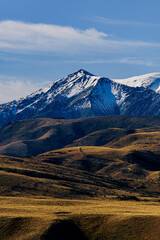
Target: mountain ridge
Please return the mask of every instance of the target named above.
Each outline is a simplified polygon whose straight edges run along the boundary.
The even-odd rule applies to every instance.
[[[104,77],[96,76],[82,69],[81,69],[55,82],[48,87],[37,91],[24,98],[0,105],[0,126],[3,126],[13,121],[43,117],[62,118],[70,119],[96,116],[117,115],[145,116],[160,115],[159,102],[160,104],[160,94],[154,90],[148,87],[132,87],[118,81]]]
[[[45,118],[37,119],[22,120],[12,123],[0,128],[0,154],[4,155],[17,156],[27,156],[36,155],[45,152],[53,150],[70,146],[96,146],[105,145],[110,142],[117,139],[117,141],[120,137],[129,135],[134,136],[134,133],[143,132],[153,132],[153,136],[155,132],[160,132],[160,117],[142,117],[120,116],[106,116],[102,117],[96,117],[76,119],[71,120],[69,119],[59,119]],[[150,146],[147,143],[146,147]]]
[[[119,83],[132,87],[142,87],[146,88],[148,87],[156,92],[160,93],[160,72],[156,72],[154,73],[144,74],[142,75],[131,77],[123,79],[111,79],[114,81],[118,83]]]

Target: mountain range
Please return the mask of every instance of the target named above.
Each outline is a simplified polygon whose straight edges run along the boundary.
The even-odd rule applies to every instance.
[[[127,79],[117,79],[111,80],[107,78],[95,76],[83,70],[79,70],[63,79],[57,81],[47,88],[38,91],[24,98],[0,105],[0,183],[0,239],[9,240],[15,239],[32,240],[66,239],[89,240],[101,239],[130,240],[139,240],[143,239],[154,240],[159,240],[160,232],[160,211],[159,207],[160,193],[160,116],[144,116],[148,115],[159,115],[159,99],[160,95],[159,78],[160,74],[156,73]]]
[[[160,73],[156,73],[144,75],[126,79],[111,79],[104,77],[96,76],[82,69],[57,81],[48,87],[37,91],[26,97],[3,104],[0,105],[0,126],[3,126],[12,122],[19,120],[38,118],[59,118],[72,119],[96,116],[117,115],[142,116],[160,116],[160,111],[159,107],[160,101]]]

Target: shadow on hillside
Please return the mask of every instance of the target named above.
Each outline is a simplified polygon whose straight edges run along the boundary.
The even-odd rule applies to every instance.
[[[132,152],[127,155],[126,155],[125,159],[130,163],[134,164],[136,163],[140,165],[141,167],[147,169],[145,170],[154,171],[160,171],[160,154],[155,154],[154,152],[148,151],[132,151]]]
[[[73,221],[69,220],[62,220],[55,223],[53,223],[41,237],[41,240],[88,240],[83,233],[79,228]]]

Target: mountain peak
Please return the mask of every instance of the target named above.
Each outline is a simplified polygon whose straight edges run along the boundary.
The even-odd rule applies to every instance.
[[[83,69],[80,69],[74,73],[77,73],[75,74],[79,73],[83,75],[87,75],[94,76],[94,75],[87,71]]]
[[[94,75],[83,69],[81,69],[55,82],[50,86],[48,88],[42,89],[24,98],[8,103],[0,105],[0,127],[12,121],[20,120],[24,119],[41,117],[64,118],[76,118],[94,116],[115,115],[123,114],[137,116],[160,115],[160,110],[159,106],[160,102],[160,78],[159,73],[146,75],[125,80],[111,80],[107,78]],[[139,83],[141,88],[137,87]],[[133,84],[133,86],[129,85]]]

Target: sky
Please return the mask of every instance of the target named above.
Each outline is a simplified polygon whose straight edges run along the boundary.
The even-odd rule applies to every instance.
[[[0,103],[7,102],[22,97],[48,85],[53,82],[63,77],[80,69],[84,69],[96,75],[112,78],[125,78],[153,72],[160,72],[160,13],[159,15],[160,4],[159,0],[100,0],[98,1],[84,0],[79,1],[67,0],[0,0]]]

